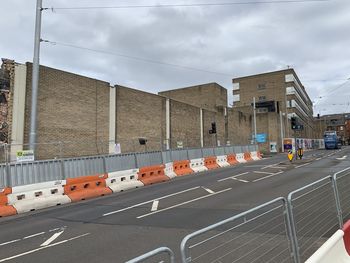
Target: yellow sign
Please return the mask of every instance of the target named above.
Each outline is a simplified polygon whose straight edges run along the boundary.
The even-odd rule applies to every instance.
[[[292,152],[288,152],[288,158],[291,162],[292,161],[294,156]]]

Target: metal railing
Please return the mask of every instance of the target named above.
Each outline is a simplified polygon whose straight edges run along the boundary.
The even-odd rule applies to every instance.
[[[199,262],[204,263],[209,262],[214,263],[253,262],[288,262],[301,263],[311,256],[335,231],[343,226],[344,222],[350,220],[350,167],[332,175],[325,177],[289,193],[287,200],[281,197],[209,226],[186,236],[180,244],[181,258],[178,262],[186,263]]]
[[[158,248],[149,252],[138,257],[128,261],[125,263],[135,263],[146,262],[146,260],[151,259],[152,259],[151,263],[158,262],[164,262],[175,263],[175,257],[173,251],[167,247],[162,247]],[[165,254],[167,255],[166,260],[168,261],[164,261],[164,259],[160,261],[159,260],[154,258],[161,255],[161,254]]]
[[[195,262],[199,262],[203,263],[208,262],[252,262],[267,262],[271,260],[274,262],[292,262],[291,245],[289,241],[290,232],[288,211],[285,198],[278,198],[240,214],[227,219],[197,231],[185,237],[181,243],[181,258],[183,263]]]

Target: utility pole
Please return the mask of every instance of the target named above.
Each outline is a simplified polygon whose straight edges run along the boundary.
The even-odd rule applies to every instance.
[[[41,34],[41,30],[42,6],[42,0],[37,0],[36,9],[35,35],[34,38],[34,54],[33,58],[32,79],[32,87],[31,110],[31,117],[29,142],[31,150],[35,150],[36,137],[37,121],[37,104],[38,90],[39,76],[40,50]]]
[[[256,101],[254,96],[253,99],[253,111],[254,115],[253,113],[254,119],[254,144],[258,143],[257,142],[256,140],[257,134],[256,117]]]

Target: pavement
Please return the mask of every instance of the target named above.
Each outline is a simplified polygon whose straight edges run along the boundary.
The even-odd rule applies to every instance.
[[[321,150],[306,152],[303,160],[289,162],[285,153],[258,161],[177,178],[170,181],[82,202],[42,210],[0,219],[0,262],[52,263],[59,262],[104,262],[108,263],[123,262],[161,246],[169,246],[179,259],[180,241],[188,234],[219,221],[233,216],[278,197],[285,197],[292,191],[350,166],[350,147],[343,147],[342,150]],[[280,220],[272,220],[268,227],[270,233],[264,232],[264,238],[268,238],[275,231],[285,231],[278,226],[283,220],[283,214]],[[243,238],[248,239],[249,236],[247,232]],[[283,242],[275,238],[276,244]],[[203,259],[195,262],[204,262]]]

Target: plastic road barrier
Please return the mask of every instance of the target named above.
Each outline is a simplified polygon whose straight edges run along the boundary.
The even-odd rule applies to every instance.
[[[171,162],[167,163],[165,165],[165,175],[170,178],[173,178],[177,176],[175,172],[174,173],[173,163]]]
[[[17,214],[17,212],[15,208],[13,206],[9,205],[8,204],[8,200],[7,195],[11,193],[12,191],[12,189],[10,188],[6,188],[1,191],[0,192],[0,217],[3,217]]]
[[[246,152],[245,154],[244,152],[244,158],[247,162],[252,161],[254,160],[251,158],[251,156],[250,152]]]
[[[220,167],[216,162],[216,156],[212,156],[208,157],[205,157],[204,159],[205,165],[209,170],[214,169],[216,169]]]
[[[236,155],[234,154],[230,154],[228,155],[227,156],[227,161],[230,165],[234,165],[239,163],[236,158]]]
[[[170,178],[166,176],[164,170],[165,166],[163,165],[157,165],[153,166],[148,166],[140,168],[138,175],[138,180],[140,180],[144,185],[148,185],[156,183],[163,182],[170,180]]]
[[[119,171],[108,173],[108,178],[106,178],[106,185],[114,192],[121,192],[127,190],[144,186],[142,182],[138,180],[138,175],[139,169],[131,169],[129,170]]]
[[[204,158],[197,158],[199,159],[194,159],[190,160],[190,168],[195,172],[199,172],[206,171],[209,169],[205,166],[204,162]]]
[[[104,175],[87,176],[75,178],[70,178],[66,180],[66,184],[64,187],[64,193],[69,196],[73,203],[74,202],[101,196],[107,195],[112,193],[112,190],[106,186],[106,181],[104,180],[108,177],[108,173]]]
[[[236,158],[239,163],[246,163],[247,162],[244,157],[244,154],[242,153],[238,153],[237,155],[236,153]]]
[[[250,154],[252,159],[255,161],[260,160],[261,160],[261,156],[262,155],[258,154],[258,152],[254,151],[255,152],[251,152],[251,154]]]
[[[216,159],[216,163],[221,167],[225,167],[230,166],[230,163],[228,163],[227,158],[227,156],[225,155],[221,156],[217,156]]]
[[[8,203],[16,209],[18,213],[23,213],[49,207],[54,206],[70,203],[71,199],[66,195],[64,194],[64,190],[63,186],[67,183],[64,179],[63,181],[53,181],[28,185],[18,186],[12,188],[12,193],[8,195]]]
[[[190,167],[190,161],[188,160],[184,160],[180,161],[174,161],[173,164],[174,172],[175,172],[177,176],[182,176],[194,173],[194,172]]]

